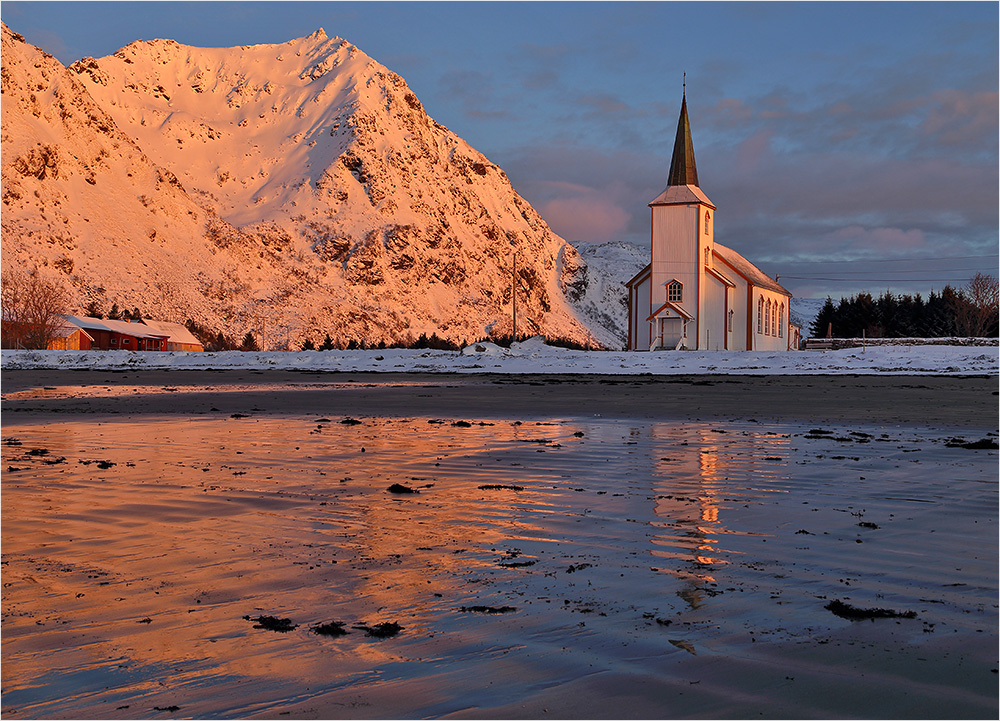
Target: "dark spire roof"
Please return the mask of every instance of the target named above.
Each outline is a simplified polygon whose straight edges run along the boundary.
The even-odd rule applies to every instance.
[[[692,185],[698,187],[698,179],[694,152],[686,105],[686,92],[682,98],[682,104],[668,177],[667,186],[675,186]]]

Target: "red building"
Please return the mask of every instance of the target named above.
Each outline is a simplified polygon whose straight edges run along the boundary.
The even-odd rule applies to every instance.
[[[68,322],[84,330],[91,339],[90,348],[96,350],[114,350],[149,351],[167,350],[168,335],[140,323],[84,317],[66,316]]]

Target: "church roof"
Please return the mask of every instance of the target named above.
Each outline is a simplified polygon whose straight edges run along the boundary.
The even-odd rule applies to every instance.
[[[694,151],[686,105],[686,93],[682,98],[682,104],[677,129],[667,184],[669,186],[699,186]]]
[[[702,203],[709,205],[714,209],[714,205],[702,191],[699,186],[691,132],[687,111],[685,94],[682,98],[682,104],[668,176],[666,189],[648,205],[656,205]]]
[[[737,252],[715,241],[713,248],[714,254],[727,264],[754,286],[783,294],[791,298],[792,294],[778,283]]]
[[[687,185],[675,186],[670,185],[662,193],[649,203],[650,206],[655,205],[664,205],[698,203],[703,203],[709,206],[714,210],[717,207],[713,203],[698,186]]]

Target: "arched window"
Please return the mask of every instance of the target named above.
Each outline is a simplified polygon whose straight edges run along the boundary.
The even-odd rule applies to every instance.
[[[766,302],[764,317],[764,335],[771,335],[771,302],[769,298]]]
[[[764,302],[763,297],[758,297],[757,320],[757,333],[763,333],[762,328],[764,312]]]
[[[779,308],[778,319],[778,337],[784,337],[784,327],[785,323],[784,318],[784,304],[782,303]]]
[[[733,329],[733,324],[734,312],[733,310],[729,310],[728,315],[728,324],[727,328],[730,333]]]
[[[704,234],[709,236],[710,232],[710,225],[711,217],[710,212],[706,210],[704,220]]]
[[[704,263],[706,267],[710,265],[711,250],[709,247],[705,247],[704,252]]]
[[[678,280],[671,280],[667,287],[667,300],[673,302],[682,302],[683,286]]]
[[[771,336],[777,335],[777,324],[776,319],[777,309],[777,305],[776,303],[771,306]]]

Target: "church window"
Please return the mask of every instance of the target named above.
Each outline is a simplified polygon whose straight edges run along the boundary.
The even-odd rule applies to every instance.
[[[704,220],[704,234],[709,236],[710,232],[710,223],[711,219],[710,212],[706,210]]]
[[[677,280],[671,280],[667,287],[667,300],[673,302],[681,302],[682,300],[683,285]]]
[[[777,324],[776,319],[777,307],[776,303],[771,306],[771,335],[777,335]]]
[[[734,311],[733,310],[729,310],[728,315],[728,321],[727,330],[731,333],[733,329],[733,325]]]
[[[771,301],[768,299],[766,303],[764,315],[764,335],[771,335]]]
[[[757,333],[762,333],[762,327],[764,311],[764,302],[763,297],[758,297],[757,322]]]
[[[778,337],[784,337],[784,304],[782,303],[779,308],[778,319]]]
[[[706,267],[710,265],[711,250],[709,247],[705,247],[704,252],[704,263]]]

